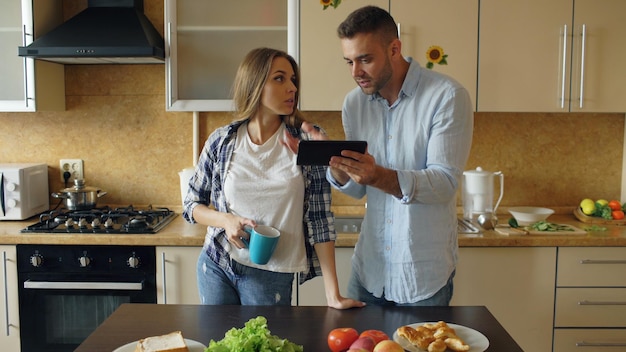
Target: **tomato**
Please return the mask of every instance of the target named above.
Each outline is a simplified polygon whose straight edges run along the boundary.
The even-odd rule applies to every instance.
[[[612,212],[612,216],[613,220],[622,220],[625,218],[625,214],[624,211],[620,210],[615,210],[613,211]]]
[[[350,347],[352,343],[358,339],[359,335],[356,329],[352,328],[337,328],[330,331],[328,335],[327,341],[329,347],[332,352],[340,352],[347,351]]]
[[[384,332],[383,331],[371,329],[372,330],[366,330],[361,333],[359,337],[363,337],[367,336],[372,338],[376,344],[380,342],[380,341],[387,340],[389,339],[388,335]]]
[[[622,206],[620,202],[616,200],[613,200],[609,201],[608,205],[613,211],[622,210]]]

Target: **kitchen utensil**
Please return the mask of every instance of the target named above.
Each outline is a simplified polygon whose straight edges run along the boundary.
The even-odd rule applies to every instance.
[[[484,171],[480,166],[473,170],[463,171],[462,190],[463,213],[466,220],[477,220],[477,217],[482,214],[495,214],[498,207],[503,196],[503,190],[504,184],[503,175],[501,171],[496,172]],[[497,175],[499,177],[500,189],[498,199],[493,207],[494,195],[494,180]]]
[[[539,221],[547,219],[550,215],[554,213],[554,210],[548,208],[536,207],[524,206],[526,207],[515,207],[509,208],[509,213],[511,213],[519,225],[522,226],[531,225]]]
[[[494,229],[494,228],[497,224],[498,220],[496,215],[491,213],[483,213],[478,216],[477,221],[478,223],[483,229],[488,230]]]
[[[75,179],[73,187],[66,188],[57,193],[52,193],[52,197],[60,199],[64,199],[65,207],[69,210],[88,210],[96,207],[98,198],[99,198],[107,194],[107,192],[103,192],[98,188],[85,186],[85,179]]]

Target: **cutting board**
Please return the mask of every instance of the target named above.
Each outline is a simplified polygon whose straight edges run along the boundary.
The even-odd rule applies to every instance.
[[[622,220],[609,220],[599,217],[595,217],[589,216],[583,213],[579,207],[574,210],[574,214],[577,219],[582,222],[591,224],[614,225],[626,225],[626,219]]]
[[[571,229],[571,231],[561,230],[563,231],[548,231],[528,230],[522,227],[518,228],[512,228],[506,225],[502,225],[496,226],[495,231],[500,234],[507,235],[540,235],[544,236],[548,235],[584,235],[588,233],[583,230],[572,225],[566,224],[558,224],[564,226]]]

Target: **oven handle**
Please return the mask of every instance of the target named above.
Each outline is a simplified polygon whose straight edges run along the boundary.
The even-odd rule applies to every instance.
[[[132,290],[139,291],[143,290],[143,282],[84,282],[44,281],[38,281],[26,280],[24,283],[24,289],[67,289],[90,290]]]

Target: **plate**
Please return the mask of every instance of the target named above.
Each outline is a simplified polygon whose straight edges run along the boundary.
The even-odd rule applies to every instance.
[[[478,331],[471,328],[460,325],[449,323],[446,324],[455,330],[457,335],[470,346],[469,352],[483,352],[488,348],[489,344],[487,337]],[[412,352],[422,352],[424,351],[411,344],[405,339],[401,337],[394,330],[393,340],[397,342],[406,350]],[[427,323],[435,324],[438,322],[422,322],[407,325],[414,328]]]
[[[197,341],[185,338],[186,339],[184,339],[187,345],[190,352],[203,352],[206,348],[206,346],[201,343]],[[134,341],[134,342],[129,343],[122,346],[114,350],[113,352],[134,352],[135,348],[137,345],[138,341]]]

